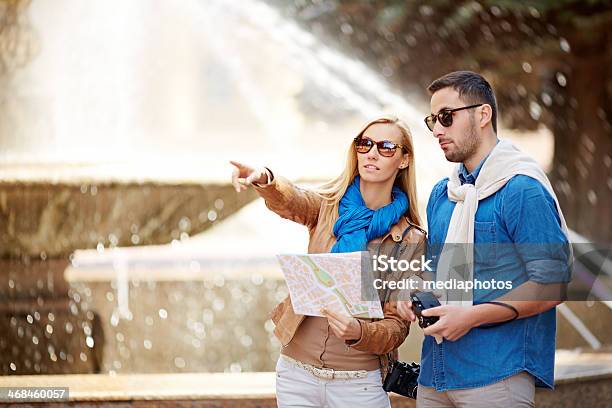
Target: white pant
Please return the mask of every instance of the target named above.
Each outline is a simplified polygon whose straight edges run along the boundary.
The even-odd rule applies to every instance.
[[[303,369],[296,366],[280,356],[276,366],[276,393],[278,408],[297,407],[338,408],[348,407],[353,408],[361,407],[386,408],[391,407],[388,395],[382,388],[381,374],[380,370],[368,371],[367,376],[363,378],[349,379],[336,379],[330,380],[318,378]]]

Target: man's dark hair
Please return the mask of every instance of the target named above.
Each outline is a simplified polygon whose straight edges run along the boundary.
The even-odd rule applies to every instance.
[[[469,71],[456,71],[445,75],[433,81],[427,89],[432,94],[444,88],[451,87],[458,92],[460,98],[467,103],[472,104],[485,103],[490,105],[492,109],[492,115],[491,122],[494,130],[497,134],[497,108],[496,99],[492,87],[484,77],[477,73]]]

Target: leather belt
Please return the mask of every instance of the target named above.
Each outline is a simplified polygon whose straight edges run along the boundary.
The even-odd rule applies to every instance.
[[[348,379],[365,378],[368,372],[365,370],[337,370],[330,368],[321,368],[302,362],[282,354],[279,356],[289,363],[310,373],[318,378],[330,380],[337,379]]]

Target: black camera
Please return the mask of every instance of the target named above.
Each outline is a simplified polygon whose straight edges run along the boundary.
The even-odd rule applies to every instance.
[[[422,311],[428,309],[435,307],[440,306],[438,299],[430,292],[419,292],[411,293],[412,310],[418,318],[420,328],[425,328],[435,323],[439,320],[439,316],[422,316]]]
[[[389,374],[386,377],[382,388],[387,392],[393,392],[416,400],[417,394],[418,383],[417,381],[420,370],[420,365],[414,362],[410,363],[395,361],[391,367]]]

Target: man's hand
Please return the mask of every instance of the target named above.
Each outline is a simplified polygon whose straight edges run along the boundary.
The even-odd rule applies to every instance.
[[[409,300],[397,300],[397,309],[400,316],[405,320],[414,322],[417,318],[412,309],[412,302]],[[417,289],[411,290],[411,294],[415,292],[423,291],[423,279],[417,276],[413,276],[409,279],[415,279],[419,286]],[[441,291],[434,290],[432,291],[427,291],[432,293],[436,298],[440,298],[442,295]]]
[[[357,319],[347,315],[335,313],[324,308],[320,311],[328,320],[328,322],[335,336],[344,340],[359,340],[361,337],[361,326]]]
[[[473,307],[467,307],[448,305],[444,305],[422,311],[423,316],[439,316],[439,321],[423,330],[424,334],[433,336],[438,335],[450,341],[456,341],[470,331],[476,324],[473,313]]]

